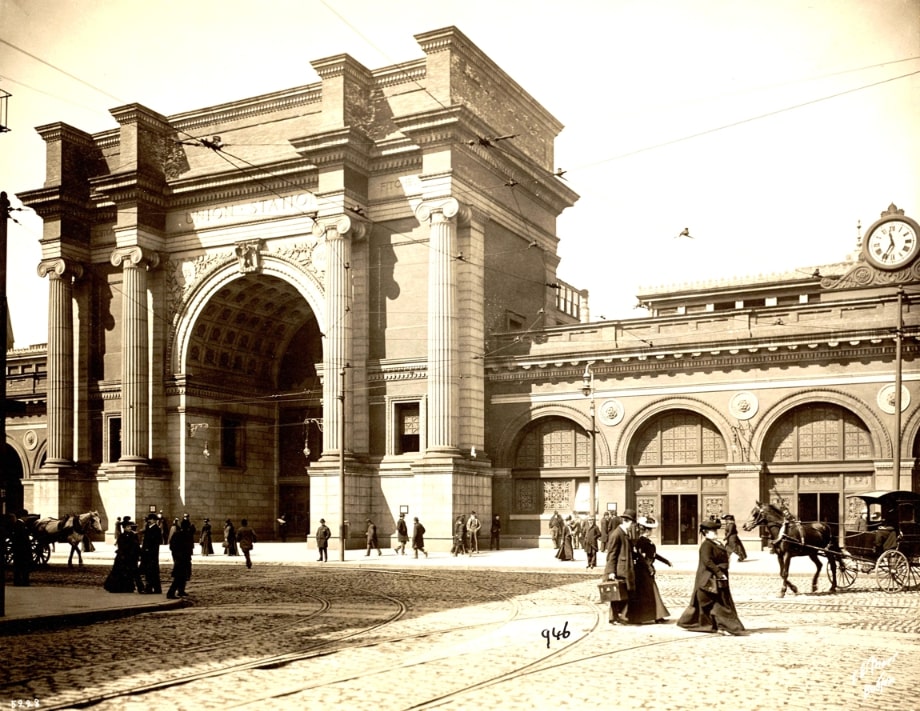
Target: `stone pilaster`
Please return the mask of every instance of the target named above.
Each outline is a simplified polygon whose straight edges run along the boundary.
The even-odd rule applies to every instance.
[[[39,276],[49,278],[48,346],[47,355],[48,383],[47,406],[48,448],[45,466],[56,468],[72,466],[74,457],[74,386],[75,382],[74,359],[73,281],[83,276],[82,266],[69,260],[61,258],[42,262],[38,268]]]
[[[456,262],[464,257],[456,250],[457,235],[456,218],[468,219],[468,211],[463,209],[455,198],[425,201],[415,211],[420,222],[429,224],[428,322],[427,381],[428,409],[427,438],[427,453],[433,454],[455,452],[459,445],[459,331],[456,271]]]
[[[114,250],[111,259],[112,265],[123,269],[122,303],[122,451],[120,462],[133,463],[143,463],[149,461],[150,382],[148,322],[147,271],[159,265],[159,256],[154,252],[146,251],[138,246]]]

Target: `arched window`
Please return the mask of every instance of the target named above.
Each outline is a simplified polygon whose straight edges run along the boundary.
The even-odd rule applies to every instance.
[[[558,469],[588,467],[589,461],[590,440],[586,431],[575,423],[562,417],[553,416],[539,419],[533,422],[522,436],[514,456],[514,467],[518,469],[543,469],[554,468]]]
[[[768,462],[800,462],[869,460],[873,458],[874,454],[869,430],[863,422],[852,413],[844,408],[833,404],[821,403],[798,406],[784,415],[771,429],[765,441],[763,459]]]
[[[638,466],[664,466],[723,463],[727,460],[727,452],[724,440],[717,428],[707,419],[696,413],[685,410],[676,410],[658,416],[649,423],[638,433],[629,458],[630,464]]]

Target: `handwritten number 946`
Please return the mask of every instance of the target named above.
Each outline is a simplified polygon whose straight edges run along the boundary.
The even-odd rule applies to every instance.
[[[566,621],[561,631],[557,631],[555,627],[551,629],[546,629],[542,630],[541,635],[546,641],[547,648],[550,648],[551,639],[555,639],[557,640],[570,638],[569,637],[571,633],[568,629],[568,622]]]

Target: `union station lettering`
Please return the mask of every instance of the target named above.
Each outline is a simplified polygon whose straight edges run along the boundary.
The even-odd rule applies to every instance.
[[[210,227],[244,221],[254,218],[294,215],[300,213],[313,218],[317,210],[316,196],[308,192],[253,202],[229,204],[188,211],[177,217],[173,230],[185,230],[206,227]]]

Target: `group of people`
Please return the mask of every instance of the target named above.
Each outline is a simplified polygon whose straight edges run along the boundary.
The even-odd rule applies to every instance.
[[[196,542],[201,548],[201,556],[213,555],[212,527],[209,518],[204,519],[200,535],[187,513],[181,519],[175,518],[164,535],[163,515],[152,512],[146,516],[143,532],[139,534],[137,522],[130,516],[118,517],[116,522],[115,559],[111,570],[103,584],[109,592],[137,592],[143,594],[162,594],[159,559],[160,546],[168,545],[173,561],[172,580],[165,597],[172,599],[187,596],[186,587],[192,572],[192,558]],[[247,519],[242,519],[238,530],[228,518],[225,523],[223,544],[225,555],[238,555],[242,550],[247,568],[252,569],[251,552],[257,539],[255,532],[249,525]]]
[[[651,517],[636,517],[634,510],[627,509],[619,517],[620,521],[612,530],[606,542],[607,561],[602,582],[609,585],[610,610],[609,619],[610,624],[640,624],[648,622],[662,622],[670,615],[662,600],[655,579],[655,562],[659,561],[670,566],[670,562],[659,554],[648,534],[658,525]],[[728,574],[731,550],[718,536],[717,532],[723,524],[720,520],[712,518],[701,523],[699,529],[702,540],[699,551],[699,559],[690,602],[676,623],[681,627],[690,630],[735,635],[744,634],[744,627],[738,616],[730,590]],[[725,518],[733,525],[734,519],[728,514]]]

